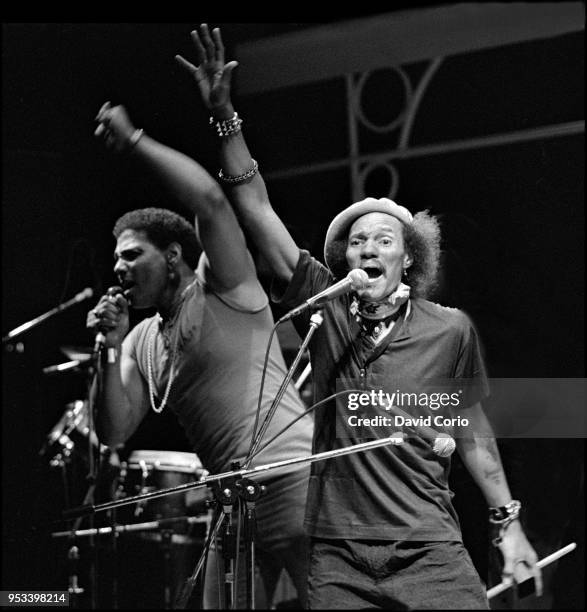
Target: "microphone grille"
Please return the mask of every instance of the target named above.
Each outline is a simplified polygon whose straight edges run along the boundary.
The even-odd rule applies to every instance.
[[[440,433],[434,441],[433,450],[434,453],[442,457],[447,457],[451,455],[454,451],[456,447],[456,443],[454,439],[449,435],[444,433]]]
[[[363,289],[368,285],[369,277],[365,271],[361,269],[357,268],[352,270],[348,273],[347,278],[351,280],[352,289],[356,291]]]
[[[118,286],[112,286],[108,288],[107,293],[108,296],[113,296],[124,293],[122,287]]]

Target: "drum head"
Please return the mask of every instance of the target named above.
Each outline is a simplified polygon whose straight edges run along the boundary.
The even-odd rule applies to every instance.
[[[166,471],[175,471],[185,473],[200,474],[203,469],[202,464],[198,457],[195,453],[172,451],[150,450],[135,450],[130,455],[128,461],[128,469],[140,469],[144,465],[151,469]]]

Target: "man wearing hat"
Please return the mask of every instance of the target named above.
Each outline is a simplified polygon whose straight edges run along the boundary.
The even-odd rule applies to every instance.
[[[304,523],[312,542],[309,584],[310,608],[361,609],[370,607],[392,609],[489,609],[484,587],[465,548],[447,482],[454,445],[487,500],[491,521],[495,526],[494,542],[504,559],[503,580],[535,578],[537,593],[541,592],[541,577],[536,555],[519,524],[520,502],[512,498],[492,432],[479,403],[487,394],[487,380],[476,330],[465,313],[424,299],[434,284],[438,268],[440,235],[438,221],[425,210],[413,216],[406,208],[386,198],[368,197],[338,213],[327,230],[323,264],[299,248],[271,206],[265,185],[243,139],[241,123],[230,101],[230,75],[237,62],[226,63],[219,31],[202,26],[200,35],[192,32],[198,56],[198,66],[179,60],[195,78],[221,142],[221,179],[225,182],[241,220],[274,272],[273,297],[278,304],[290,310],[334,284],[354,269],[361,269],[369,280],[323,305],[323,321],[310,342],[315,403],[339,391],[341,384],[369,391],[407,381],[452,380],[474,389],[466,406],[453,414],[465,417],[470,426],[454,438],[433,429],[425,427],[399,428],[401,443],[313,463]],[[315,410],[314,453],[343,448],[373,438],[398,434],[397,426],[380,426],[369,421],[357,428],[349,414],[351,404],[333,400]],[[308,309],[293,320],[301,336],[306,334],[312,312]]]

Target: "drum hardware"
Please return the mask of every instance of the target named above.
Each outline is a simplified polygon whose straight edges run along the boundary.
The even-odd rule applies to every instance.
[[[127,497],[149,494],[158,490],[201,480],[207,472],[202,466],[201,462],[195,453],[153,450],[134,450],[123,465],[124,473],[123,494]],[[136,503],[131,515],[122,513],[122,522],[131,523],[140,518],[143,521],[164,519],[185,516],[189,514],[197,514],[205,511],[205,503],[208,496],[205,488],[200,490],[158,500],[144,500]],[[185,523],[178,528],[187,532]]]
[[[39,456],[43,456],[53,447],[56,451],[56,457],[49,462],[52,467],[61,467],[62,463],[70,460],[76,448],[73,438],[80,437],[80,445],[86,447],[89,440],[94,448],[98,449],[102,452],[106,451],[107,447],[99,443],[95,432],[91,432],[88,423],[88,402],[83,400],[76,400],[67,404],[65,412],[49,433],[45,442],[39,452]]]
[[[223,481],[235,477],[243,477],[265,475],[276,470],[282,470],[287,467],[295,465],[302,465],[358,452],[363,452],[389,445],[398,445],[398,440],[395,436],[362,443],[338,449],[307,456],[294,458],[252,468],[244,468],[216,475],[206,477],[194,482],[190,482],[170,488],[150,492],[143,495],[97,504],[86,503],[80,507],[68,509],[62,513],[62,518],[67,520],[117,508],[142,501],[177,495],[191,489],[210,487],[216,482]],[[175,608],[184,608],[189,601],[206,558],[211,543],[215,538],[224,517],[221,515],[210,531],[201,555],[191,576],[187,578],[176,602]],[[96,535],[93,529],[90,535]]]
[[[95,528],[78,530],[74,532],[70,530],[54,532],[51,534],[51,538],[73,537],[84,537],[110,535],[114,532],[119,534],[123,533],[141,531],[154,531],[184,521],[190,524],[200,524],[208,527],[210,522],[209,515],[202,515],[200,516],[187,516],[148,522],[127,524]],[[185,543],[189,541],[189,538],[180,534],[175,534],[171,541],[179,543]]]

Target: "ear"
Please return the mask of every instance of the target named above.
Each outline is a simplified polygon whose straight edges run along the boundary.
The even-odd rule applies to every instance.
[[[405,254],[404,257],[403,265],[404,269],[405,269],[409,268],[412,264],[413,263],[413,259],[411,255],[409,254]]]
[[[165,251],[166,260],[170,264],[177,265],[182,256],[182,249],[181,245],[177,242],[173,242],[168,245]]]

